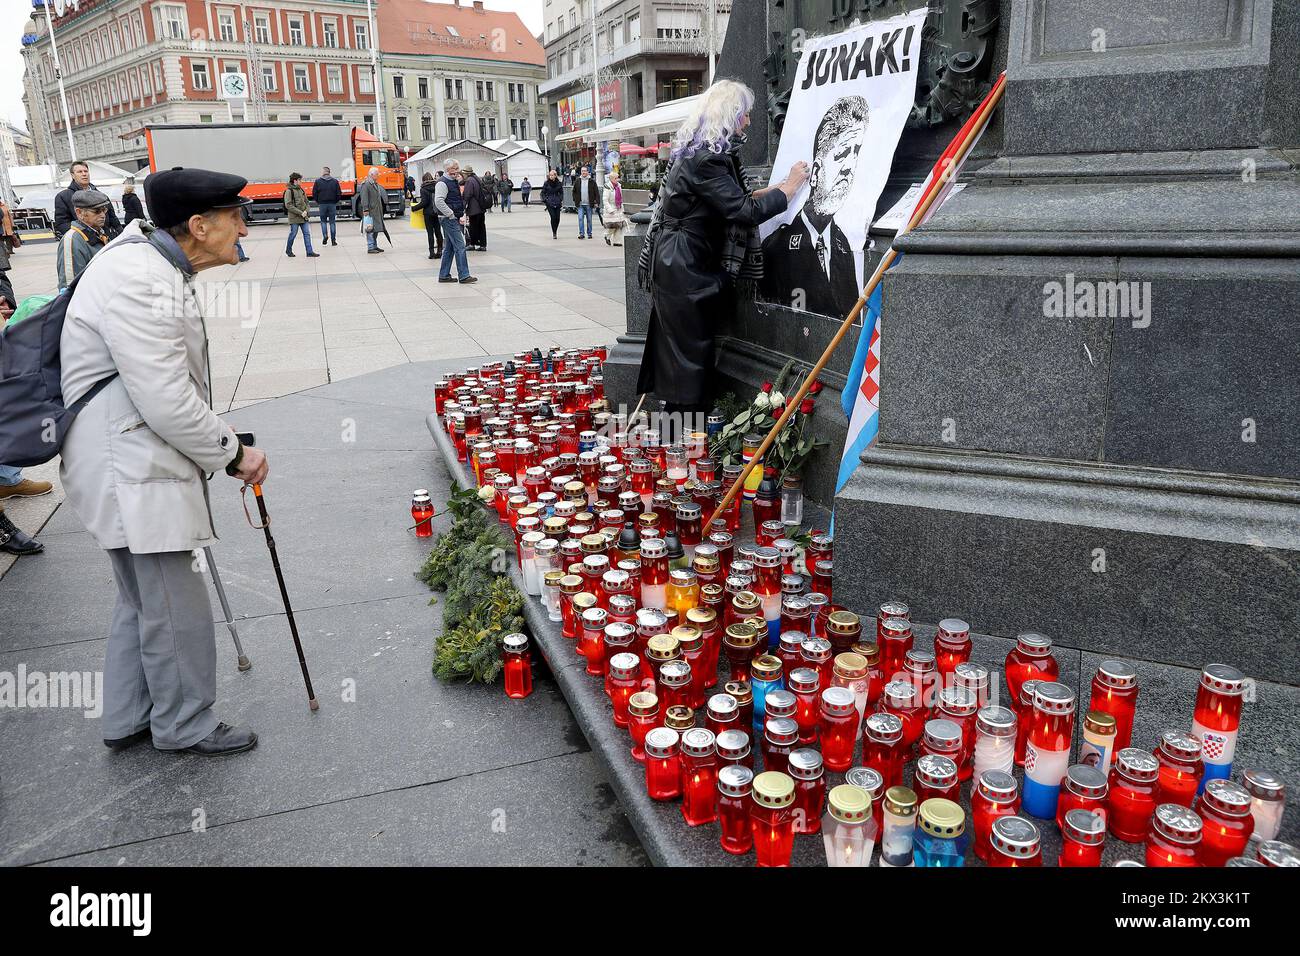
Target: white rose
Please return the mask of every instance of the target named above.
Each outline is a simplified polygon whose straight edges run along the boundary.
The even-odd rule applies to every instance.
[[[781,392],[773,391],[769,396],[772,407],[783,406],[786,402],[786,398]]]
[[[763,411],[767,410],[771,406],[771,401],[767,393],[759,392],[753,404],[756,410]]]

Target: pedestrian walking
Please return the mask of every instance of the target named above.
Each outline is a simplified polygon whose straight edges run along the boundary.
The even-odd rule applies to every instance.
[[[406,201],[410,202],[414,197],[416,189],[416,183],[412,175],[406,173],[404,181],[404,186]]]
[[[386,251],[378,246],[377,238],[380,231],[386,232],[383,223],[386,206],[386,198],[383,188],[378,185],[378,168],[372,167],[357,192],[358,209],[363,221],[363,231],[366,238],[368,255]]]
[[[60,476],[67,500],[98,546],[108,552],[118,593],[105,653],[102,728],[105,745],[116,751],[150,739],[157,750],[215,756],[247,751],[258,743],[255,732],[221,722],[213,711],[216,695],[216,654],[213,615],[203,574],[196,573],[194,551],[215,543],[216,535],[208,500],[207,475],[222,472],[250,485],[267,480],[267,459],[259,449],[245,445],[211,409],[208,349],[194,278],[204,270],[236,262],[236,241],[248,233],[242,215],[244,178],[189,167],[152,173],[143,184],[153,224],[137,220],[87,268],[67,307],[60,348],[62,394],[70,406],[100,387],[72,422],[61,449]]]
[[[602,221],[605,228],[605,244],[615,246],[622,246],[621,238],[626,222],[621,185],[617,174],[612,172],[608,175],[603,195],[603,212]]]
[[[498,191],[503,212],[511,212],[512,194],[515,185],[508,175],[502,175],[498,180]]]
[[[433,201],[434,209],[440,220],[443,243],[439,277],[439,282],[446,283],[451,282],[470,283],[478,281],[469,271],[464,228],[468,222],[460,177],[461,171],[456,160],[447,160],[444,164],[444,173],[436,182]],[[450,273],[453,257],[456,263],[458,278],[453,278]]]
[[[412,207],[412,212],[422,210],[429,250],[428,259],[441,259],[443,240],[441,226],[441,217],[435,205],[435,194],[438,181],[430,171],[423,174],[418,200]]]
[[[565,191],[557,169],[551,167],[541,188],[541,199],[549,214],[552,234],[553,239],[558,239],[557,235],[562,211]]]
[[[595,181],[591,176],[589,166],[583,166],[579,177],[573,183],[573,201],[578,213],[578,239],[592,239],[593,213],[600,206],[600,193]]]
[[[284,192],[282,200],[287,212],[290,229],[286,245],[286,257],[295,257],[293,249],[295,238],[301,231],[307,257],[320,257],[313,249],[310,232],[310,202],[301,184],[303,176],[299,173],[294,172],[290,175],[288,188]]]
[[[94,256],[105,247],[109,240],[104,231],[107,214],[111,208],[111,202],[107,196],[93,189],[83,189],[73,195],[74,212],[77,220],[61,237],[56,255],[56,266],[59,290],[65,289],[81,274]]]
[[[498,181],[493,172],[489,170],[480,177],[480,184],[482,188],[482,202],[485,213],[489,213],[496,204]]]
[[[468,223],[468,232],[467,247],[469,251],[487,251],[487,238],[485,220],[486,210],[483,185],[481,179],[475,175],[472,167],[467,166],[463,168],[464,182],[462,189]]]
[[[313,182],[312,197],[316,202],[320,220],[322,246],[328,241],[330,245],[337,246],[336,232],[338,203],[342,200],[341,184],[331,175],[330,167],[323,167],[322,175]]]
[[[127,179],[123,186],[122,204],[123,208],[123,226],[128,225],[136,219],[144,219],[145,215],[142,203],[135,191],[136,187],[134,177]]]
[[[523,205],[527,207],[529,204],[529,198],[532,188],[532,186],[527,176],[525,176],[520,183],[520,189]]]
[[[55,236],[60,237],[77,221],[72,200],[77,191],[97,188],[90,182],[89,167],[84,161],[76,161],[71,164],[70,169],[71,180],[68,186],[55,197]],[[106,218],[104,232],[110,239],[116,236],[123,228],[110,204]]]

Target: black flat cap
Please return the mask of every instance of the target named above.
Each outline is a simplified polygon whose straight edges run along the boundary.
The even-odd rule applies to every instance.
[[[247,180],[237,175],[195,168],[176,167],[150,174],[144,181],[146,199],[153,223],[160,228],[168,228],[186,222],[191,216],[217,209],[237,207],[251,204],[251,200],[240,196],[240,192],[247,184]]]

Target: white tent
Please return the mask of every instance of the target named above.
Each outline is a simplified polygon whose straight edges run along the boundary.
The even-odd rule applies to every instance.
[[[437,176],[442,172],[444,162],[454,158],[462,167],[471,166],[475,173],[481,175],[489,170],[496,171],[498,161],[505,159],[503,153],[484,144],[466,140],[430,144],[406,160],[407,172],[416,180],[417,188],[425,172],[429,172]]]
[[[18,199],[17,207],[41,209],[53,220],[55,196],[65,188],[72,179],[66,166],[37,165],[33,166],[10,166],[9,173],[13,189]],[[121,201],[123,184],[135,174],[106,163],[93,160],[87,162],[91,183],[113,201],[115,210],[120,218],[122,214]],[[137,194],[143,199],[142,176],[137,182]]]
[[[546,176],[549,166],[549,160],[536,148],[520,147],[506,154],[504,165],[517,190],[526,176],[534,189],[539,189]]]

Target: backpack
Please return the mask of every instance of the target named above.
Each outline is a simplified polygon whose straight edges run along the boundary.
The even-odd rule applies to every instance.
[[[77,414],[118,376],[116,371],[97,382],[72,406],[64,406],[61,385],[60,341],[67,309],[77,286],[85,273],[85,269],[64,291],[21,321],[7,325],[0,333],[0,463],[20,468],[47,463],[59,453],[68,430]],[[150,242],[174,264],[175,260],[167,249],[150,238],[140,235],[121,239],[121,245]]]

